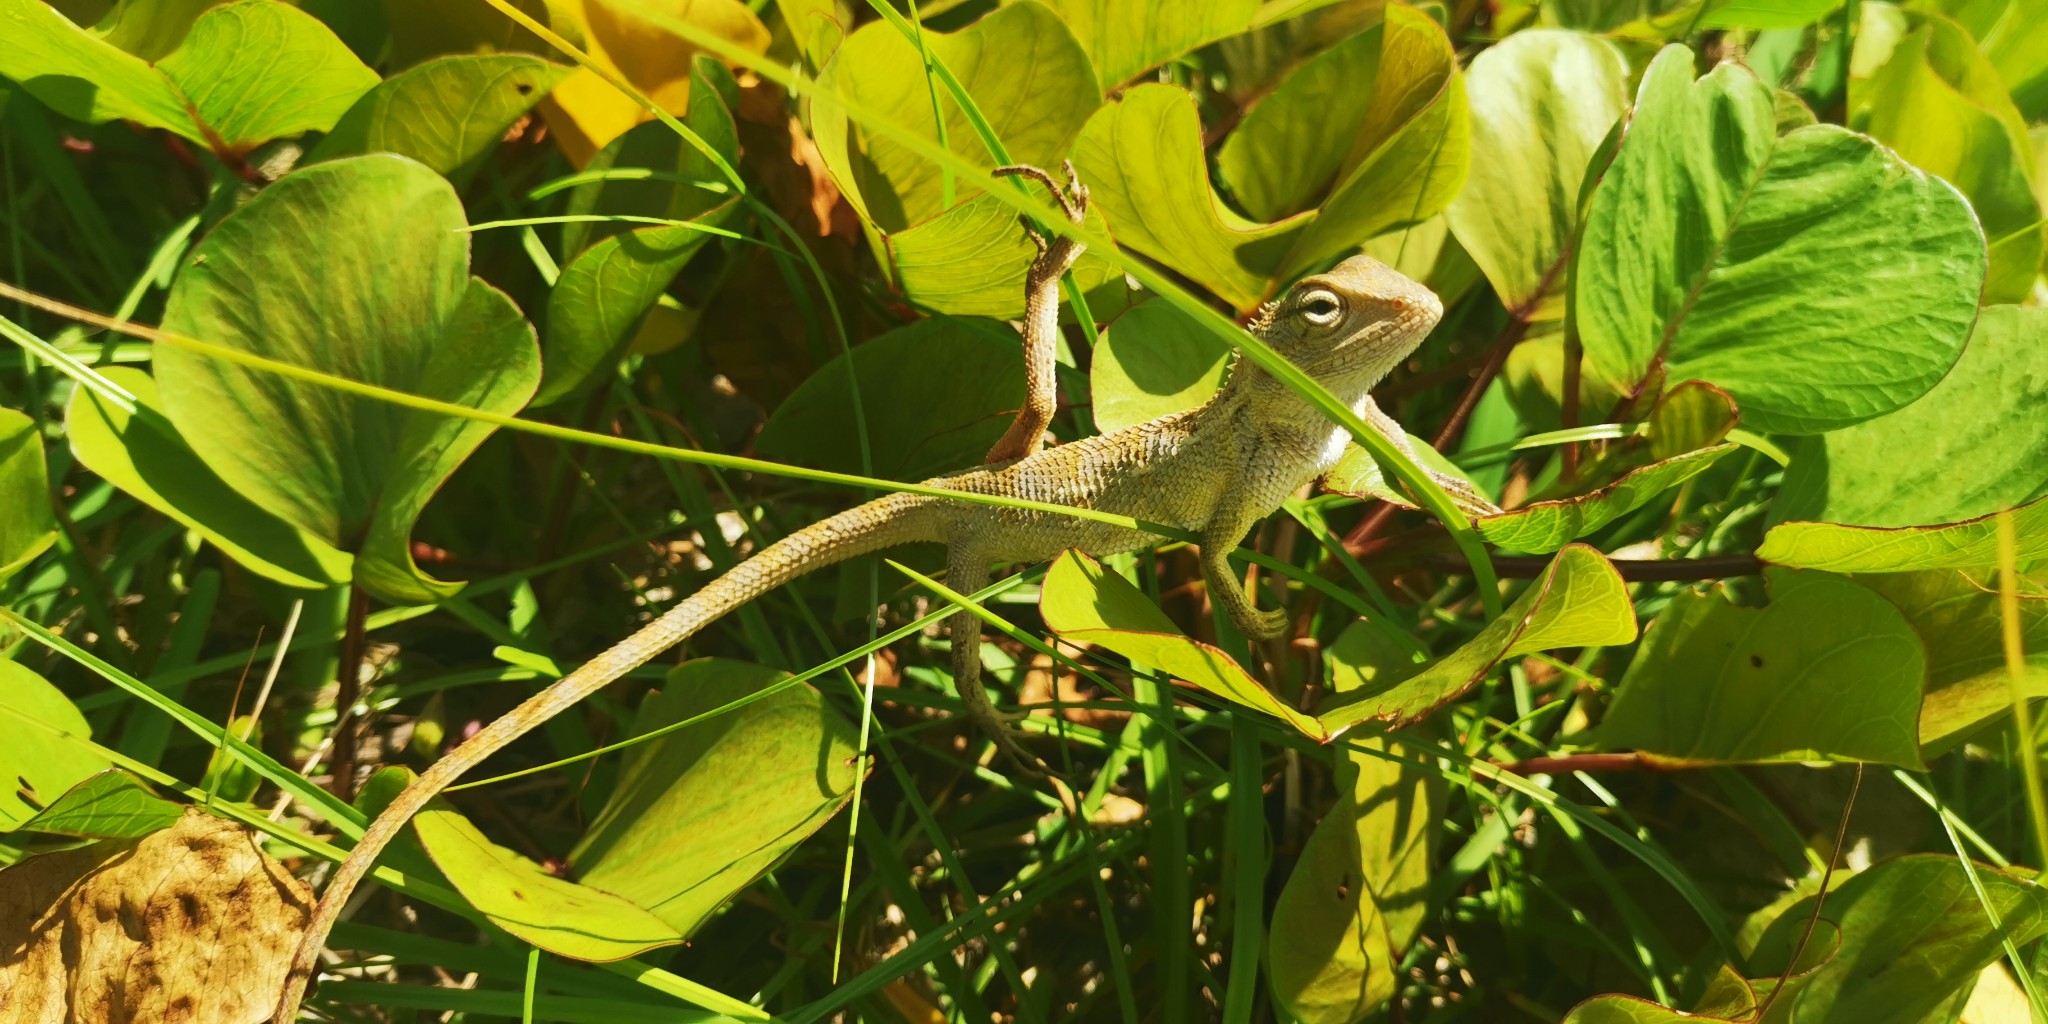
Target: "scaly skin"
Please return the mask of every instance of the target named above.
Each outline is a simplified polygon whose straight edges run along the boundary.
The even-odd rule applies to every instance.
[[[1259,610],[1225,559],[1254,524],[1336,463],[1348,434],[1272,377],[1240,360],[1225,388],[1203,406],[1116,432],[1046,449],[1016,460],[936,477],[931,486],[1102,510],[1197,533],[1208,589],[1243,633],[1269,639],[1285,628],[1284,612]],[[537,694],[445,755],[380,813],[330,882],[294,956],[273,1024],[291,1024],[332,925],[357,885],[405,823],[441,790],[511,742],[756,596],[812,571],[867,552],[914,541],[943,541],[950,551],[949,584],[966,592],[980,587],[994,562],[1042,562],[1071,547],[1098,556],[1145,548],[1158,540],[1150,533],[1052,513],[895,494],[861,505],[791,534],[720,577],[638,632]],[[1441,303],[1429,290],[1370,258],[1359,255],[1322,276],[1306,279],[1264,312],[1254,327],[1264,341],[1376,425],[1391,423],[1371,402],[1368,390],[1419,345],[1441,316]],[[1000,718],[978,684],[980,620],[964,610],[951,617],[956,682],[970,713],[980,721]],[[1389,436],[1406,446],[1397,428]]]

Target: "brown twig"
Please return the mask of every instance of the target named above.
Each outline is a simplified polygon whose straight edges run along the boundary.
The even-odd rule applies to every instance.
[[[1737,554],[1694,559],[1609,559],[1610,563],[1626,582],[1677,582],[1714,580],[1758,574],[1762,568],[1760,561],[1752,554]],[[1492,559],[1496,573],[1502,578],[1528,579],[1539,577],[1554,561],[1550,556],[1524,556],[1494,555]],[[1461,556],[1449,553],[1427,555],[1424,560],[1434,568],[1452,571],[1464,569],[1466,564]]]
[[[1663,771],[1678,770],[1674,767],[1643,759],[1637,752],[1622,753],[1586,753],[1534,758],[1510,762],[1490,762],[1496,767],[1504,771],[1523,776],[1542,774],[1561,774],[1580,771],[1613,773],[1618,772]]]
[[[361,668],[366,654],[365,622],[368,610],[368,592],[358,583],[351,583],[344,636],[340,652],[337,680],[336,713],[337,719],[329,790],[345,801],[354,800],[353,783],[357,762],[358,743],[351,715],[359,697]]]

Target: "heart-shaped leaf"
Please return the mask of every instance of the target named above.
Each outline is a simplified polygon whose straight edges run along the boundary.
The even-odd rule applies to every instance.
[[[288,586],[315,589],[345,582],[352,576],[352,556],[267,512],[220,478],[191,449],[163,414],[155,381],[138,368],[114,366],[100,371],[105,378],[133,398],[132,411],[84,387],[75,391],[67,410],[66,425],[74,455],[89,469],[133,497],[197,531],[236,562],[261,575]]]
[[[954,73],[1016,163],[1055,167],[1101,99],[1088,58],[1057,14],[1035,0],[1019,0],[997,8],[971,25],[951,34],[924,30],[922,43]],[[952,151],[970,160],[985,161],[989,155],[974,128],[934,78],[929,78],[916,45],[890,24],[876,20],[853,32],[819,75],[819,87],[833,91],[923,137],[946,139]],[[943,170],[925,158],[850,121],[840,108],[812,108],[813,133],[825,164],[847,199],[874,229],[886,234],[924,223],[948,208]],[[981,194],[991,181],[953,181],[954,202]],[[935,105],[944,111],[943,131],[934,118]]]
[[[1787,522],[1771,526],[1756,554],[1765,562],[1790,567],[1823,569],[1847,573],[1884,573],[1949,568],[1981,568],[1999,564],[1995,517],[1989,515],[1957,523],[1932,526],[1887,528],[1847,526],[1820,522]],[[2012,510],[2017,542],[2017,558],[2022,563],[2048,556],[2048,498],[2041,498]]]
[[[502,414],[517,412],[532,394],[539,374],[535,334],[508,297],[467,273],[467,240],[461,203],[445,180],[413,160],[377,154],[317,164],[280,179],[223,221],[195,248],[166,300],[166,330],[369,384]],[[428,603],[450,594],[454,587],[427,577],[411,562],[411,525],[435,490],[491,431],[490,425],[415,411],[165,345],[155,362],[166,414],[188,444],[222,480],[268,512],[338,548],[355,552],[354,579],[395,603]]]
[[[0,74],[15,80],[57,112],[82,121],[128,120],[173,132],[228,155],[241,155],[264,141],[330,129],[345,111],[380,80],[323,23],[291,5],[267,0],[240,0],[209,8],[192,23],[178,47],[153,64],[73,24],[40,0],[0,0],[0,29],[10,42],[0,49]]]
[[[1506,513],[1481,517],[1474,523],[1488,541],[1506,549],[1534,553],[1553,552],[1572,540],[1589,535],[1642,506],[1660,494],[1695,477],[1739,446],[1720,444],[1633,469],[1615,481],[1590,492],[1568,498],[1538,501]]]
[[[1921,767],[1917,725],[1926,660],[1924,645],[1897,608],[1869,590],[1832,573],[1770,571],[1771,603],[1762,609],[1733,605],[1719,587],[1681,592],[1649,628],[1598,733],[1604,745],[1634,748],[1661,761],[1685,764],[1787,761],[1862,760]]]
[[[1624,391],[1634,389],[1660,360],[1671,378],[1696,377],[1733,393],[1752,429],[1807,434],[1835,429],[1897,409],[1928,391],[1957,359],[1975,316],[1985,265],[1984,239],[1966,202],[1947,184],[1913,169],[1870,139],[1831,125],[1813,125],[1777,137],[1773,91],[1737,65],[1723,64],[1695,82],[1691,52],[1675,45],[1661,52],[1646,72],[1621,150],[1593,195],[1576,264],[1574,314],[1590,364]]]
[[[1140,84],[1090,118],[1074,145],[1073,160],[1119,246],[1142,253],[1176,270],[1242,312],[1252,309],[1267,295],[1271,278],[1311,215],[1300,214],[1274,224],[1260,225],[1225,207],[1211,188],[1199,117],[1193,97],[1183,89],[1165,84]]]
[[[1439,25],[1415,8],[1391,4],[1383,7],[1383,19],[1311,59],[1250,111],[1217,153],[1218,172],[1248,215],[1267,222],[1310,209],[1317,211],[1275,272],[1282,282],[1391,228],[1420,222],[1444,210],[1465,181],[1471,137],[1464,88],[1451,44]]]
[[[1486,275],[1504,305],[1532,320],[1563,317],[1564,265],[1578,229],[1585,176],[1596,152],[1626,108],[1627,62],[1612,42],[1583,33],[1528,29],[1512,34],[1473,59],[1467,73],[1473,133],[1471,170],[1464,187],[1446,211],[1451,230]]]
[[[408,156],[447,176],[471,164],[505,136],[506,130],[535,106],[572,69],[524,54],[474,54],[438,58],[393,75],[355,102],[308,157],[307,163],[380,151]]]
[[[0,580],[7,579],[52,545],[59,531],[52,508],[42,441],[35,423],[29,416],[15,410],[0,408]]]
[[[887,236],[887,251],[904,295],[924,307],[952,315],[1021,319],[1024,311],[1026,274],[1037,253],[1010,206],[985,193],[921,224]],[[1092,313],[1100,320],[1129,303],[1124,274],[1091,251],[1084,251],[1071,272],[1085,293]],[[1099,211],[1090,210],[1088,223],[1098,231],[1106,229]]]
[[[1771,515],[1776,519],[1814,520],[1862,526],[1891,527],[1958,522],[2048,494],[2048,344],[2048,310],[2009,306],[1985,308],[1959,361],[1933,390],[1903,409],[1825,435],[1804,439],[1796,449]]]
[[[857,381],[874,474],[890,479],[916,480],[977,463],[1007,427],[1006,418],[1023,403],[1024,387],[1020,341],[1008,325],[977,319],[940,317],[915,322],[882,335],[829,362],[799,386],[771,415],[756,439],[756,450],[762,457],[844,472],[861,472],[860,431],[850,387]]]
[[[636,747],[607,802],[569,858],[582,883],[623,896],[688,936],[726,902],[824,824],[850,800],[856,772],[858,731],[811,687],[800,683]],[[721,659],[699,659],[671,670],[665,691],[648,695],[633,723],[632,735],[643,735],[759,693],[789,676],[766,666]]]
[[[1364,623],[1352,625],[1327,652],[1332,694],[1318,709],[1318,720],[1332,733],[1373,720],[1392,730],[1418,720],[1476,685],[1502,659],[1559,647],[1610,646],[1628,643],[1636,639],[1636,621],[1625,583],[1603,556],[1585,545],[1568,545],[1514,603],[1463,646],[1445,656],[1420,665],[1386,659],[1387,645],[1378,642]]]

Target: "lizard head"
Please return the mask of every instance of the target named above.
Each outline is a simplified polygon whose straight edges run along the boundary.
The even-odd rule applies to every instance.
[[[1324,382],[1359,378],[1369,387],[1410,354],[1442,317],[1442,303],[1431,290],[1367,255],[1353,256],[1327,273],[1304,279],[1262,314],[1257,326],[1258,334],[1281,354],[1310,375]]]

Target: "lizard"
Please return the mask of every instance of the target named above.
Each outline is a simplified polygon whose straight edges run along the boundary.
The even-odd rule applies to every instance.
[[[1256,640],[1274,639],[1288,627],[1285,610],[1261,610],[1227,560],[1253,525],[1338,462],[1350,434],[1278,380],[1239,357],[1224,386],[1203,405],[1114,432],[1037,450],[1038,436],[1025,438],[1031,454],[935,477],[926,487],[1110,512],[1196,534],[1206,585],[1238,630]],[[325,941],[354,890],[405,824],[444,788],[514,741],[741,605],[807,573],[860,555],[911,542],[936,541],[948,546],[948,582],[968,592],[981,585],[996,562],[1046,562],[1068,548],[1102,556],[1151,547],[1158,537],[1144,530],[1042,510],[968,503],[897,491],[792,532],[726,572],[637,631],[472,735],[417,777],[376,817],[327,885],[289,965],[273,1024],[293,1023]],[[1265,305],[1249,326],[1263,341],[1351,407],[1406,454],[1406,433],[1371,400],[1370,389],[1419,345],[1442,316],[1441,302],[1430,290],[1369,256],[1360,255],[1296,284],[1282,298]],[[963,609],[950,617],[952,669],[969,714],[978,720],[1000,719],[979,687],[981,620]],[[1460,480],[1432,473],[1463,505],[1490,510],[1491,504]]]

